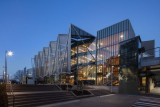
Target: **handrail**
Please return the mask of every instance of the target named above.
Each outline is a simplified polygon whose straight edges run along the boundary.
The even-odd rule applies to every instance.
[[[13,90],[12,83],[10,83],[10,87],[11,91],[10,89],[10,95],[12,92],[13,98],[13,107],[14,107],[15,99],[15,95]]]
[[[151,50],[160,48],[160,47],[156,47],[151,49],[145,50],[145,52]]]
[[[61,87],[61,82],[57,81],[60,85],[60,89]]]
[[[111,80],[103,84],[104,85],[106,85],[111,84],[109,83],[116,81],[114,80],[118,80],[118,78],[116,77]]]

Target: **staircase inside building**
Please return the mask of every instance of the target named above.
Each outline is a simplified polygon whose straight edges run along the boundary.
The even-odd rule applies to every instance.
[[[117,86],[119,83],[118,78],[113,78],[113,79],[104,84],[105,85],[110,86],[112,83],[113,86]]]
[[[74,100],[75,98],[75,96],[71,93],[67,91],[62,91],[55,85],[27,85],[15,84],[11,87],[13,87],[14,94],[15,96],[14,103],[14,107],[32,107],[46,105],[56,103],[67,101]],[[8,97],[8,107],[13,107],[13,95],[10,95],[9,92],[10,92],[10,88],[7,87]]]

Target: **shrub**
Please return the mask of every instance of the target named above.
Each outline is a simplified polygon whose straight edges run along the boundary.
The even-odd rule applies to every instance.
[[[0,84],[0,107],[8,107],[8,100],[6,90],[6,85],[4,84]]]

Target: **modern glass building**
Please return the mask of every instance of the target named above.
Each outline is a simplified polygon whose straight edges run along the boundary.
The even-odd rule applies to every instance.
[[[100,85],[107,84],[105,85],[110,85],[111,83],[111,74],[110,72],[113,66],[113,73],[112,75],[113,79],[112,81],[113,85],[119,85],[118,79],[119,75],[119,54],[120,48],[119,50],[120,44],[119,46],[120,42],[125,41],[131,38],[135,37],[135,34],[131,24],[129,20],[125,20],[113,25],[98,31],[97,34],[97,48],[96,46],[97,50],[97,58],[96,56],[97,62],[96,60],[97,68],[97,84]]]
[[[95,36],[94,36],[83,30],[79,28],[74,25],[71,25],[70,29],[71,33],[69,35],[71,38],[71,52],[70,54],[69,52],[71,61],[70,64],[71,74],[74,74],[70,77],[74,77],[74,80],[72,79],[69,80],[75,83],[79,80],[84,81],[84,84],[89,84],[86,82],[89,82],[91,84],[95,84],[96,76],[96,44],[96,40]]]
[[[124,60],[129,64],[128,60],[130,60],[129,56],[132,54],[136,55],[134,58],[138,56],[138,53],[134,52],[138,49],[139,43],[137,39],[136,39],[134,31],[130,22],[127,18],[126,20],[120,22],[113,25],[97,31],[97,37],[87,32],[72,24],[70,26],[68,34],[59,34],[56,41],[50,42],[49,47],[45,47],[42,52],[40,52],[36,55],[34,59],[35,63],[33,67],[35,68],[36,76],[38,78],[49,78],[48,82],[56,82],[76,84],[77,81],[83,81],[84,84],[95,85],[113,85],[117,86],[122,83],[120,83],[121,74],[124,68]],[[124,47],[131,43],[136,44],[135,51],[132,50],[131,53],[126,54],[128,59],[124,59],[127,57],[123,57],[123,50],[127,49],[129,52],[129,47]],[[137,62],[137,59],[133,60]],[[50,77],[53,77],[51,81]],[[127,44],[125,45],[123,47],[123,44]],[[133,48],[133,45],[130,46]]]

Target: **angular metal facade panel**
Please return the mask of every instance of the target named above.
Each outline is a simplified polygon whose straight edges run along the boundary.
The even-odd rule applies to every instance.
[[[38,60],[38,55],[35,55],[34,59],[35,63],[35,67],[36,77],[39,77],[39,73]]]
[[[42,57],[43,53],[44,52],[40,51],[38,53],[38,62],[39,74],[40,78],[41,77],[43,73],[42,65],[43,66],[42,64],[44,63],[41,61],[43,61]]]
[[[52,41],[51,43],[50,41],[49,48],[49,74],[50,76],[53,75],[53,74],[55,71],[54,67],[55,69],[55,61],[56,57],[55,59],[56,55],[55,56],[57,42],[56,41]]]
[[[42,76],[49,76],[49,47],[44,47],[43,50],[43,59],[44,71],[44,75]]]

